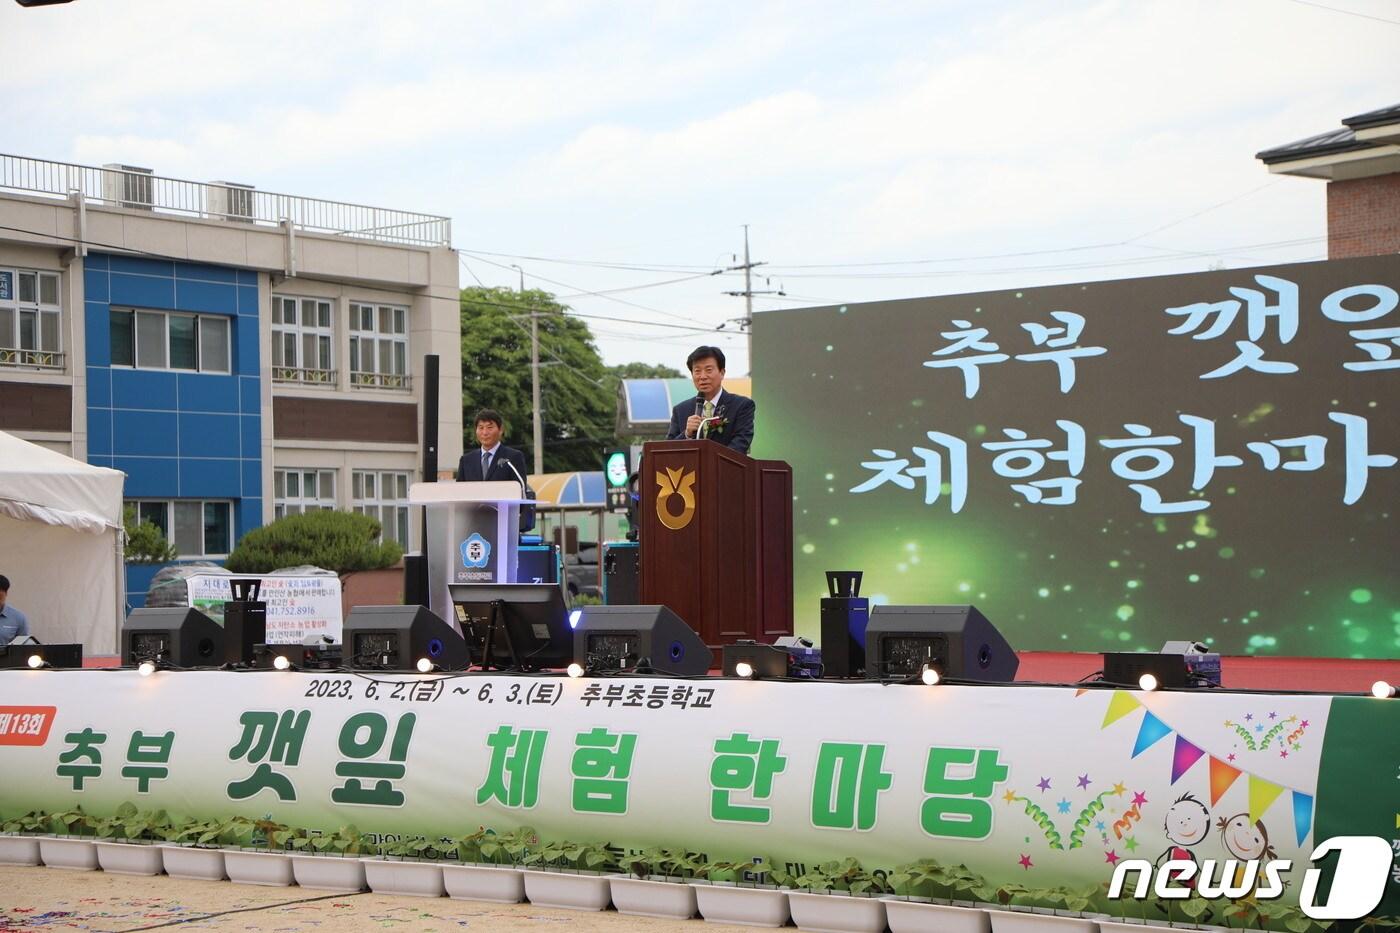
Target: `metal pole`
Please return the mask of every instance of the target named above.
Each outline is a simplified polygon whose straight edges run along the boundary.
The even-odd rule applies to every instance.
[[[749,225],[744,224],[744,262],[746,311],[744,329],[747,336],[747,365],[750,376],[753,372],[752,354],[753,348],[752,325],[753,320],[752,303],[751,271],[752,267],[750,260],[748,232]]]
[[[530,312],[531,326],[531,348],[533,447],[533,472],[537,475],[543,474],[543,448],[539,364],[538,312],[533,310]],[[512,265],[520,274],[520,282],[519,293],[524,296],[524,278],[523,269],[517,265]]]

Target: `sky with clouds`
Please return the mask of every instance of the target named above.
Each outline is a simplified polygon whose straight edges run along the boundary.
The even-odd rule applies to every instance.
[[[0,0],[1,151],[61,161],[138,164],[177,178],[242,181],[260,189],[448,215],[462,256],[461,284],[518,285],[550,289],[590,320],[606,361],[680,362],[697,342],[716,342],[730,353],[730,374],[747,371],[745,342],[733,320],[744,312],[741,274],[708,274],[735,264],[749,223],[758,289],[786,293],[755,298],[756,311],[1324,258],[1324,183],[1268,174],[1256,151],[1338,127],[1341,117],[1400,102],[1400,0],[926,0],[922,2],[499,2],[319,0],[87,0],[30,11]]]

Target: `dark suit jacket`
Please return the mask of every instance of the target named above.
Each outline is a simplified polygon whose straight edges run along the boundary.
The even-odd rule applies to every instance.
[[[523,451],[501,444],[497,449],[487,476],[483,477],[481,467],[481,458],[482,452],[480,447],[470,448],[460,459],[456,477],[458,481],[508,481],[517,483],[529,476]],[[507,459],[519,471],[519,479],[506,464]]]
[[[718,432],[712,427],[706,438],[715,441],[741,453],[748,454],[754,434],[755,403],[750,399],[724,390],[718,400],[717,414],[727,422]],[[695,412],[695,400],[693,396],[674,407],[667,439],[681,439],[685,437],[686,422]]]

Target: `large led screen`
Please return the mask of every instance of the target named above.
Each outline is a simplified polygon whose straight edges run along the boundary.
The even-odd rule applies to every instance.
[[[1226,654],[1400,658],[1400,540],[1394,516],[1399,503],[1400,257],[1391,256],[763,313],[755,318],[753,374],[758,416],[754,455],[791,462],[794,471],[795,591],[798,631],[814,632],[827,569],[863,570],[863,594],[891,604],[973,603],[1021,650],[1158,650],[1166,639],[1200,639]]]

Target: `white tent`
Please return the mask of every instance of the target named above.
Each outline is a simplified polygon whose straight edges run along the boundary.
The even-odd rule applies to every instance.
[[[90,465],[0,431],[0,573],[10,578],[9,601],[28,616],[32,635],[46,643],[82,643],[85,655],[117,654],[117,632],[124,613],[125,585],[122,546],[122,498],[125,473]]]

